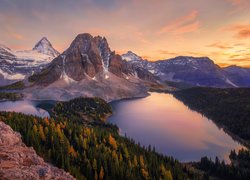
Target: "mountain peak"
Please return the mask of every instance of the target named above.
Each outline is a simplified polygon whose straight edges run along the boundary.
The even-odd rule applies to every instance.
[[[75,39],[74,39],[70,45],[69,49],[66,51],[76,51],[74,50],[79,49],[83,54],[86,53],[91,46],[91,42],[93,42],[93,36],[91,34],[87,33],[80,33],[82,34],[78,34]]]
[[[80,35],[79,33],[75,39],[76,41],[81,40],[86,40],[94,38],[93,37],[91,34],[87,33],[81,33]]]
[[[50,42],[47,38],[48,37],[43,37],[34,47],[32,50],[38,51],[40,53],[48,55],[53,57],[57,57],[60,53],[56,50],[55,50]]]
[[[132,51],[128,51],[127,53],[122,55],[122,59],[128,61],[137,61],[144,60],[142,58],[133,52]]]
[[[48,37],[42,37],[40,41],[38,41],[33,49],[33,50],[37,48],[37,47],[41,45],[45,45],[52,46],[52,45],[48,39],[46,38]]]

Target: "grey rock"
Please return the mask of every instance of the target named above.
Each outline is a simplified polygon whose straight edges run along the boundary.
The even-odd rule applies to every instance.
[[[74,178],[73,176],[61,169],[55,167],[47,163],[40,157],[36,153],[33,148],[29,148],[22,142],[20,134],[15,132],[7,125],[3,122],[0,121],[0,175],[1,179],[8,180],[18,179],[23,180],[31,179],[34,180],[43,179],[48,180],[52,179],[69,180],[73,180]]]

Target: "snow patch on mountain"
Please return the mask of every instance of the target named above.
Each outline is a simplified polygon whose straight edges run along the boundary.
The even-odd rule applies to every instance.
[[[239,87],[236,85],[231,81],[227,78],[226,77],[226,82],[234,87]]]
[[[12,54],[12,50],[6,46],[2,44],[0,44],[0,54],[6,53],[7,51],[7,53]]]
[[[0,69],[0,74],[5,78],[3,79],[14,80],[21,80],[25,78],[25,75],[18,73],[14,74],[10,74],[6,72],[4,72],[4,71]]]
[[[125,54],[121,55],[123,60],[125,60],[129,62],[130,61],[138,61],[143,60],[141,57],[131,51],[129,51]]]
[[[60,78],[61,79],[63,80],[68,84],[75,82],[75,80],[74,80],[67,75],[65,71],[65,55],[62,55],[63,61],[63,71]]]
[[[33,66],[34,65],[38,65],[50,62],[51,60],[55,58],[54,56],[50,56],[46,54],[41,53],[35,50],[26,50],[22,51],[16,51],[12,53],[19,59],[22,60],[29,60],[33,62]],[[32,65],[32,64],[28,64],[29,66]]]

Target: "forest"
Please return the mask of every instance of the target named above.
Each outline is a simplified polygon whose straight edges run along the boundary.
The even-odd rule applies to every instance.
[[[3,101],[7,100],[14,101],[19,100],[23,98],[23,95],[18,93],[12,92],[0,92],[0,100]]]
[[[231,160],[231,164],[227,164],[226,165],[224,161],[220,161],[217,157],[215,160],[215,162],[210,159],[206,157],[201,158],[200,162],[194,163],[193,162],[194,167],[204,172],[205,172],[204,177],[204,179],[208,179],[212,177],[215,177],[220,179],[235,180],[249,180],[250,176],[250,154],[249,150],[243,150],[243,149],[238,152],[238,155],[233,149],[231,152],[229,156],[230,160]]]
[[[23,82],[21,81],[17,81],[19,82],[16,82],[12,84],[4,86],[0,86],[0,90],[21,90],[25,88],[25,86]]]
[[[224,128],[228,132],[235,138],[245,144],[247,148],[250,148],[250,89],[246,88],[223,89],[215,88],[204,88],[201,87],[197,88],[192,88],[184,90],[177,91],[173,93],[175,97],[184,102],[190,108],[203,114],[214,121],[218,126]],[[229,156],[231,163],[227,164],[223,161],[221,161],[216,157],[215,162],[210,159],[206,157],[201,158],[200,162],[192,163],[194,167],[204,172],[204,178],[207,179],[214,177],[221,179],[237,180],[235,179],[248,180],[250,177],[250,153],[249,149],[242,149],[238,153],[232,150]]]
[[[112,114],[112,110],[111,106],[102,99],[97,97],[91,98],[84,97],[86,98],[76,98],[66,102],[59,102],[52,108],[51,112],[51,116],[55,118],[61,117],[62,118],[67,118],[71,120],[71,121],[75,121],[89,123],[101,123],[106,121],[106,118]]]

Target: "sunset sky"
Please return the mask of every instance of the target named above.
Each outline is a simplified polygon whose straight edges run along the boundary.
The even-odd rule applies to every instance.
[[[86,32],[96,35],[106,36],[112,49],[119,53],[123,53],[130,50],[150,60],[156,60],[174,57],[179,55],[202,56],[208,56],[221,66],[226,66],[234,64],[241,66],[250,67],[250,0],[0,0],[0,43],[5,45],[13,49],[31,49],[38,40],[45,36],[51,41],[55,48],[62,52],[66,49],[77,34]]]

